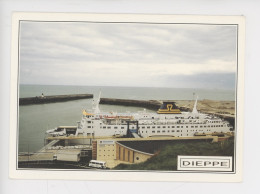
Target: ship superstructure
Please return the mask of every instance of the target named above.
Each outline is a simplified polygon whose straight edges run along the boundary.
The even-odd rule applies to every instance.
[[[164,102],[160,108],[156,113],[150,113],[145,110],[134,113],[125,113],[101,112],[99,108],[100,93],[97,101],[93,103],[92,110],[89,111],[83,110],[82,118],[75,128],[57,127],[59,128],[48,130],[46,133],[52,136],[60,136],[65,135],[97,137],[109,137],[113,136],[120,137],[127,136],[129,133],[137,135],[144,138],[149,137],[158,136],[189,137],[195,136],[198,134],[203,134],[226,133],[231,131],[233,127],[226,121],[216,116],[200,113],[196,110],[197,102],[196,98],[192,112],[181,112],[174,102]]]

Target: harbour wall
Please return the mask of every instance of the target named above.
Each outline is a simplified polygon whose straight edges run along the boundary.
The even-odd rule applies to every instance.
[[[101,98],[100,100],[100,104],[116,105],[131,106],[147,108],[153,110],[158,110],[161,104],[161,102],[156,100],[136,100],[124,99],[106,98]]]
[[[39,104],[50,103],[61,102],[74,100],[83,99],[93,98],[93,94],[74,94],[70,95],[62,95],[44,96],[38,96],[34,97],[20,98],[19,101],[19,105],[26,105]]]

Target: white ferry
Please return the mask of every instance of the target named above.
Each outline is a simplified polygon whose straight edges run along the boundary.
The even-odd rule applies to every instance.
[[[50,129],[46,133],[51,136],[78,136],[101,137],[122,137],[132,135],[135,137],[142,137],[142,138],[158,136],[186,137],[190,137],[198,135],[217,134],[224,134],[233,130],[233,127],[226,121],[218,117],[211,115],[199,113],[196,108],[197,104],[197,98],[196,100],[192,112],[181,112],[179,108],[175,104],[175,102],[164,102],[160,108],[156,113],[148,113],[145,109],[136,113],[124,113],[104,112],[100,112],[99,106],[100,98],[100,94],[95,104],[94,100],[92,110],[89,111],[83,110],[82,120],[75,127],[67,126],[61,126],[54,129]]]

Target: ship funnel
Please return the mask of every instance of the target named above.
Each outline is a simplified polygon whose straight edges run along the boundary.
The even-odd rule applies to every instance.
[[[181,114],[181,113],[180,109],[176,106],[175,102],[163,102],[163,103],[157,112],[159,114]]]
[[[197,107],[197,103],[198,97],[197,95],[196,101],[195,101],[192,113],[197,114],[198,114]]]

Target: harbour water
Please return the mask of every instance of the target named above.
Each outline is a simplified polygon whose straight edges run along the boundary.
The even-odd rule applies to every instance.
[[[134,99],[139,100],[191,100],[194,98],[193,94],[199,95],[199,99],[224,100],[235,101],[235,94],[234,90],[206,89],[170,88],[155,88],[133,87],[111,87],[89,86],[56,86],[34,85],[20,85],[19,94],[20,97],[29,97],[40,96],[43,92],[45,96],[50,95],[73,94],[80,94],[87,93],[97,95],[101,89],[103,98],[109,98]],[[33,152],[38,150],[43,147],[44,143],[45,131],[48,129],[54,128],[61,125],[75,126],[77,121],[81,121],[82,110],[91,108],[92,104],[92,99],[82,99],[84,100],[79,100],[64,102],[46,104],[19,106],[19,125],[18,129],[19,139],[18,147],[20,152]],[[125,111],[135,112],[143,109],[144,108],[107,105],[100,105],[101,110],[106,111],[127,112]]]

